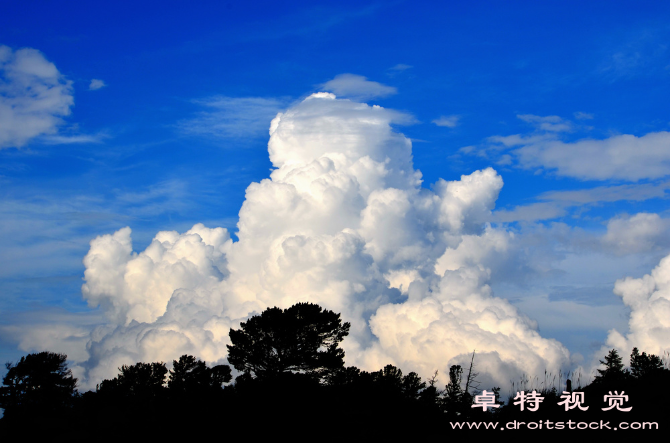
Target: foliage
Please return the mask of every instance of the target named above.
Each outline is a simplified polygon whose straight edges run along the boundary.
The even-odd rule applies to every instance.
[[[341,322],[340,315],[310,303],[299,303],[285,310],[276,307],[267,309],[259,316],[255,316],[242,324],[239,330],[231,329],[229,334],[232,344],[228,346],[228,361],[238,370],[259,377],[271,377],[287,372],[303,373],[320,379],[343,366],[344,351],[337,346],[349,332],[350,324]]]
[[[402,390],[403,394],[407,399],[412,400],[419,398],[420,394],[426,387],[426,383],[422,381],[416,372],[411,372],[403,377],[402,384]]]
[[[596,384],[619,382],[626,380],[629,376],[629,372],[625,369],[621,358],[615,348],[609,351],[609,352],[604,361],[600,360],[601,364],[605,365],[605,369],[599,369],[597,370],[599,374],[594,378],[593,383]]]
[[[223,383],[229,382],[232,378],[230,366],[226,365],[217,365],[209,369],[204,362],[190,355],[183,355],[177,360],[173,360],[173,369],[169,372],[168,387],[172,392],[191,393],[198,393],[208,391],[221,390]]]
[[[344,367],[329,373],[326,378],[327,383],[332,386],[344,386],[351,385],[355,383],[360,379],[361,373],[360,369],[354,366],[350,366],[348,367]]]
[[[493,387],[492,390],[493,393],[495,398],[495,403],[502,406],[503,404],[504,406],[504,402],[501,398],[500,392],[501,388],[499,387]]]
[[[544,399],[538,411],[521,409],[512,394],[507,405],[485,411],[480,408],[472,408],[475,389],[465,390],[467,374],[475,375],[473,357],[467,369],[455,364],[449,368],[449,381],[444,391],[437,391],[437,372],[426,383],[414,372],[404,375],[401,369],[390,364],[375,372],[362,371],[355,367],[339,367],[325,373],[325,383],[308,373],[288,370],[271,377],[254,377],[252,371],[243,373],[234,384],[221,388],[231,378],[230,367],[223,365],[209,367],[194,356],[184,355],[174,362],[165,385],[167,370],[164,363],[140,363],[122,366],[117,377],[102,382],[97,391],[73,396],[76,381],[67,368],[64,354],[41,353],[28,355],[16,364],[7,364],[9,371],[0,390],[0,405],[6,409],[5,419],[0,420],[0,435],[8,429],[25,429],[26,424],[37,421],[46,429],[67,429],[75,423],[93,432],[113,421],[148,430],[156,424],[178,417],[181,423],[212,422],[225,416],[237,423],[275,423],[265,428],[273,428],[299,416],[303,424],[316,426],[326,417],[333,417],[350,426],[350,432],[357,432],[363,424],[389,420],[399,423],[415,423],[422,420],[445,425],[435,427],[443,430],[448,423],[482,420],[520,421],[552,419],[572,414],[559,403],[564,397],[563,391],[547,387],[547,378],[536,391]],[[606,411],[603,397],[614,390],[629,397],[624,406],[634,408],[626,416],[659,422],[664,418],[665,410],[659,407],[658,392],[670,388],[670,371],[664,369],[660,358],[634,349],[631,355],[631,375],[626,371],[617,352],[612,349],[603,360],[598,382],[585,387],[583,391],[590,409],[578,412],[587,422],[610,418],[617,411]],[[45,394],[51,386],[62,386],[59,402]],[[487,388],[501,405],[500,388]]]
[[[401,391],[402,387],[402,382],[403,376],[401,370],[393,365],[387,365],[381,370],[372,373],[373,379],[377,384],[385,386],[389,390]]]
[[[414,400],[418,398],[421,391],[426,388],[426,383],[421,381],[421,379],[414,371],[404,376],[399,368],[389,364],[385,366],[382,370],[372,373],[373,380],[379,387],[383,391],[391,395],[398,394],[404,398],[410,400]]]
[[[639,379],[660,374],[665,370],[662,360],[657,356],[653,354],[648,355],[643,351],[641,355],[636,347],[632,351],[630,358],[630,365],[632,377]]]
[[[67,355],[49,352],[32,353],[22,358],[17,364],[7,363],[6,367],[8,371],[3,380],[3,385],[0,389],[0,407],[4,409],[6,417],[28,413],[44,412],[69,406],[75,393],[77,379],[73,377],[66,363]]]
[[[168,370],[163,362],[145,363],[139,362],[134,365],[124,365],[119,369],[120,373],[116,378],[109,380],[104,380],[98,387],[98,391],[104,394],[108,393],[117,395],[147,398],[157,396],[162,390]]]
[[[459,365],[451,365],[449,372],[449,383],[445,386],[444,396],[442,400],[445,411],[451,414],[460,414],[464,412],[468,412],[467,408],[469,408],[472,401],[471,395],[461,387],[463,374],[463,368]]]
[[[440,402],[440,399],[443,392],[437,389],[437,381],[438,371],[436,370],[433,375],[428,381],[428,385],[419,393],[419,399],[422,404],[429,407],[437,408]]]
[[[451,365],[449,372],[449,382],[446,386],[445,393],[445,398],[455,401],[459,400],[462,396],[464,391],[461,387],[463,368],[459,365]]]

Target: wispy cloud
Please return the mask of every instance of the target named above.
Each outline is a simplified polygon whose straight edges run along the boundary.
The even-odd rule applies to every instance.
[[[582,180],[614,180],[637,181],[647,179],[658,179],[670,175],[670,132],[661,131],[649,133],[640,137],[628,134],[616,135],[601,140],[585,138],[574,141],[563,141],[564,133],[572,132],[575,128],[574,124],[557,116],[538,116],[530,114],[519,114],[518,118],[533,125],[536,129],[531,133],[488,137],[482,146],[461,148],[460,153],[468,155],[475,155],[524,169],[540,171],[548,170],[559,176],[570,177]]]
[[[406,64],[400,63],[396,65],[387,69],[386,71],[386,75],[391,78],[394,77],[398,76],[403,75],[413,68],[413,66]]]
[[[180,178],[161,182],[134,190],[112,189],[110,196],[82,191],[76,195],[67,197],[59,189],[34,191],[28,188],[23,190],[23,194],[15,198],[3,197],[0,201],[0,259],[5,265],[0,271],[0,278],[10,275],[31,275],[33,269],[38,268],[56,273],[79,268],[81,251],[86,249],[91,235],[105,229],[114,229],[132,222],[136,224],[164,215],[188,214],[197,204],[188,183]]]
[[[457,126],[459,122],[460,118],[460,116],[456,115],[452,115],[450,116],[442,116],[439,118],[432,121],[432,122],[438,126],[445,127],[453,128]]]
[[[107,86],[107,85],[103,80],[97,79],[92,79],[89,85],[89,90],[97,90]]]
[[[603,60],[600,66],[599,73],[613,81],[637,76],[666,75],[669,46],[667,45],[668,37],[668,29],[666,25],[657,27],[646,27],[622,35],[623,39],[619,44],[614,45],[606,50]]]
[[[56,134],[59,125],[63,124],[62,117],[69,115],[71,106],[74,104],[72,82],[64,78],[53,63],[49,62],[38,50],[26,48],[15,51],[6,46],[0,46],[0,149],[12,147],[20,148],[36,137],[45,134]]]
[[[558,116],[539,116],[531,114],[516,115],[521,120],[534,125],[540,130],[554,132],[565,132],[573,130],[570,122],[564,120]]]
[[[65,353],[71,361],[80,361],[90,357],[86,346],[90,339],[91,332],[95,327],[104,325],[104,319],[101,313],[96,311],[71,313],[62,309],[47,306],[37,308],[33,307],[29,312],[19,312],[13,311],[0,316],[0,339],[4,341],[16,342],[18,348],[24,352],[38,352],[48,348],[51,352]],[[80,374],[75,374],[80,378]]]
[[[510,210],[502,209],[495,211],[492,218],[494,222],[502,222],[502,223],[519,221],[530,222],[544,220],[549,220],[561,217],[567,214],[566,207],[570,205],[553,202],[538,202],[527,205],[523,205],[517,206]]]
[[[304,38],[329,32],[334,28],[374,15],[384,6],[380,4],[374,4],[356,8],[347,8],[317,5],[303,8],[273,16],[273,20],[243,21],[236,26],[231,24],[216,31],[208,33],[203,37],[181,43],[176,47],[166,47],[159,49],[157,53],[172,55],[174,51],[185,53],[201,53],[223,47],[232,47],[250,42],[267,41],[275,42],[282,39],[296,37]]]
[[[208,110],[197,113],[194,118],[178,121],[177,126],[180,131],[186,134],[222,138],[240,138],[266,136],[271,121],[286,105],[287,99],[255,97],[237,97],[216,96],[205,99],[193,101]]]
[[[168,212],[177,213],[186,211],[190,205],[190,193],[188,185],[184,180],[174,179],[154,184],[143,191],[115,191],[116,197],[115,202],[119,208],[123,208],[123,212],[136,217],[156,216],[156,215]]]
[[[74,144],[97,143],[102,143],[104,139],[110,136],[104,133],[100,133],[93,135],[88,134],[72,135],[47,135],[40,138],[40,141],[46,144]]]
[[[578,207],[587,209],[595,205],[620,201],[643,201],[656,198],[665,198],[669,197],[670,181],[658,183],[632,184],[609,186],[602,186],[586,189],[562,191],[551,191],[545,192],[536,197],[537,201],[526,205],[518,205],[511,209],[498,209],[493,214],[492,221],[505,223],[522,221],[531,222],[556,219],[565,216]]]
[[[584,189],[564,191],[552,191],[546,192],[538,196],[539,200],[562,202],[573,204],[584,204],[600,202],[631,201],[642,201],[655,198],[667,198],[670,187],[670,181],[665,181],[660,183],[631,184],[611,186],[601,186],[588,189]]]
[[[639,137],[632,135],[619,135],[601,140],[583,139],[572,143],[559,140],[551,140],[523,145],[511,153],[517,158],[518,165],[525,169],[543,168],[553,170],[559,175],[585,180],[607,180],[611,179],[632,181],[661,178],[670,175],[670,132],[655,132]]]
[[[592,119],[594,118],[593,114],[591,114],[583,112],[576,112],[573,114],[576,119],[581,120],[585,120]]]
[[[394,71],[404,71],[413,68],[413,66],[401,63],[389,68],[389,70]]]
[[[319,86],[322,90],[332,92],[338,96],[362,100],[384,97],[398,93],[396,87],[387,86],[377,82],[368,80],[366,77],[353,74],[345,73],[338,75],[333,79]]]

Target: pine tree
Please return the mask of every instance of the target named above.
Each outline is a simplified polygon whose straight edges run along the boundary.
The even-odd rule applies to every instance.
[[[636,379],[640,379],[644,377],[660,374],[664,369],[662,360],[657,356],[653,354],[648,355],[643,351],[641,355],[636,347],[632,351],[630,358],[631,375]]]
[[[6,367],[8,371],[3,380],[3,384],[0,388],[0,408],[4,409],[5,417],[22,416],[32,416],[36,417],[48,415],[57,410],[67,409],[71,404],[73,397],[76,393],[75,389],[77,381],[72,375],[71,370],[67,368],[67,355],[50,352],[32,353],[22,358],[17,364],[7,363]]]
[[[624,367],[623,362],[616,349],[609,350],[609,352],[604,361],[600,360],[601,364],[605,365],[605,369],[599,369],[597,370],[599,374],[595,377],[593,383],[595,384],[625,381],[631,375]]]

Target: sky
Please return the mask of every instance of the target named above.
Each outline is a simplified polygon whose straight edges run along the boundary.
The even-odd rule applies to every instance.
[[[115,375],[119,366],[140,361],[172,361],[187,352],[212,363],[225,363],[228,329],[269,307],[310,301],[340,313],[353,327],[343,343],[347,364],[374,371],[390,363],[425,377],[461,363],[475,350],[483,382],[504,386],[526,374],[581,372],[586,380],[610,348],[629,356],[632,347],[661,355],[670,350],[670,233],[668,194],[670,187],[670,5],[665,2],[346,2],[118,2],[102,6],[86,2],[28,1],[3,5],[0,31],[0,360],[13,362],[26,353],[46,350],[66,353],[83,390]]]

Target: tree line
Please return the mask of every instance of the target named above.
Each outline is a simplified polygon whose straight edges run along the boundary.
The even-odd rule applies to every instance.
[[[437,371],[425,382],[414,371],[406,374],[392,364],[372,373],[344,364],[344,351],[338,346],[349,333],[350,323],[341,321],[340,315],[310,303],[299,303],[287,309],[269,308],[230,331],[231,343],[228,347],[228,361],[237,372],[235,380],[230,365],[210,365],[191,355],[183,355],[168,368],[164,361],[121,366],[116,377],[104,380],[92,391],[79,393],[65,355],[51,352],[34,353],[6,365],[7,371],[0,389],[0,407],[5,409],[0,428],[20,428],[38,423],[65,430],[78,426],[95,428],[113,422],[146,427],[156,423],[189,426],[195,423],[215,423],[223,417],[238,424],[262,422],[274,427],[299,422],[302,429],[323,426],[325,418],[338,423],[339,429],[369,427],[379,422],[411,427],[416,420],[445,424],[454,420],[502,420],[555,418],[569,413],[577,419],[611,418],[613,413],[597,405],[609,391],[626,392],[634,408],[625,417],[644,416],[645,421],[658,415],[658,394],[670,384],[670,372],[660,357],[634,349],[630,357],[630,369],[626,369],[616,350],[611,350],[601,363],[603,367],[590,385],[564,388],[587,399],[590,408],[576,411],[565,411],[558,400],[569,393],[546,385],[537,392],[521,394],[502,401],[499,386],[480,391],[477,380],[475,352],[468,367],[450,366],[447,383],[440,385]],[[537,399],[534,408],[522,409],[520,398]],[[485,400],[490,402],[489,407],[478,407]]]

